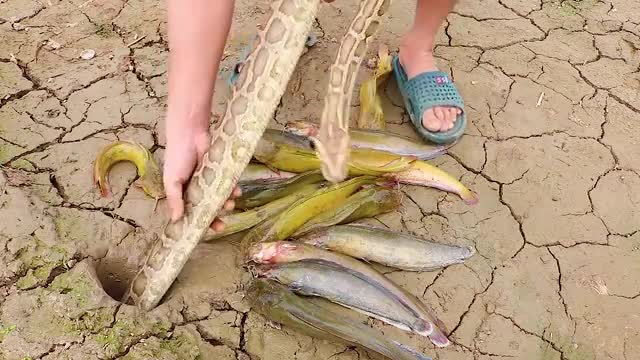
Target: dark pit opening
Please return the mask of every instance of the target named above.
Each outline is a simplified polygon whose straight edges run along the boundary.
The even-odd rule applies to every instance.
[[[129,265],[124,261],[116,259],[105,259],[98,261],[94,264],[95,268],[96,274],[104,290],[110,297],[116,301],[131,305],[133,305],[133,301],[129,298],[124,300],[123,298],[129,287],[132,280],[136,273],[137,269]]]

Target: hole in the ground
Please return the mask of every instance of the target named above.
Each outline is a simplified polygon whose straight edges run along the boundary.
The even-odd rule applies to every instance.
[[[128,289],[129,285],[137,270],[125,261],[117,259],[109,259],[105,258],[95,263],[95,270],[99,280],[104,290],[110,297],[119,302],[123,302],[130,305],[133,304],[131,299],[122,299]]]

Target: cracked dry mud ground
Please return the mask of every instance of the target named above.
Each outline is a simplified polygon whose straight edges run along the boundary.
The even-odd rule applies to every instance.
[[[466,206],[455,197],[430,188],[404,187],[403,212],[379,216],[377,221],[393,229],[430,237],[442,242],[474,245],[479,253],[465,264],[427,273],[390,272],[386,275],[433,307],[456,344],[438,350],[423,339],[374,321],[373,326],[438,359],[634,359],[640,351],[640,74],[640,5],[632,0],[571,1],[462,0],[439,34],[436,52],[441,68],[451,73],[465,99],[470,120],[466,136],[449,154],[434,161],[481,195],[478,206]],[[228,241],[200,245],[161,306],[144,315],[116,302],[101,290],[104,285],[114,297],[122,291],[121,278],[139,262],[153,232],[160,231],[166,220],[163,201],[154,215],[153,202],[134,186],[135,170],[130,164],[117,164],[110,177],[114,196],[102,199],[91,181],[91,163],[98,149],[116,139],[134,139],[151,148],[160,162],[164,146],[163,113],[166,102],[166,27],[164,2],[145,0],[0,0],[0,341],[0,359],[369,359],[368,353],[270,326],[262,317],[248,309],[240,288],[247,275],[235,266],[235,243]],[[326,76],[341,37],[357,7],[356,0],[342,0],[322,6],[314,29],[320,41],[302,57],[272,124],[277,127],[289,119],[319,119]],[[214,113],[219,113],[228,93],[224,78],[265,14],[269,2],[237,1],[237,9],[215,96]],[[414,1],[396,1],[368,53],[372,57],[381,42],[393,49],[412,20]],[[383,100],[389,130],[413,136],[394,81],[386,83]],[[91,61],[79,59],[80,51],[91,48],[97,53]],[[358,98],[355,94],[352,116],[358,115]],[[363,65],[359,80],[372,73]]]

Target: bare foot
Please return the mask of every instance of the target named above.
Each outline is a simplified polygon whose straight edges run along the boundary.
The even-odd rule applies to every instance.
[[[409,79],[428,71],[437,71],[438,69],[435,63],[435,59],[431,50],[426,51],[420,49],[416,49],[411,46],[401,46],[399,54],[400,62]],[[449,106],[437,106],[425,110],[422,118],[423,126],[428,130],[433,132],[450,130],[453,127],[458,115],[463,111],[457,107]]]

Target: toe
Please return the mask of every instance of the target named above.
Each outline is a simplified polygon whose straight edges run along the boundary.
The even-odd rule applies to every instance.
[[[448,120],[453,123],[454,122],[455,122],[457,115],[458,114],[457,109],[452,107],[448,109]]]
[[[452,129],[454,125],[454,122],[447,122],[446,127],[444,130],[447,131]]]
[[[444,132],[447,128],[448,124],[448,109],[443,107],[436,107],[434,111],[440,123],[440,127],[439,130]]]
[[[447,112],[447,130],[449,130],[453,127],[457,117],[457,110],[454,108],[449,108]]]
[[[436,116],[433,109],[427,109],[423,114],[423,125],[427,130],[432,131],[438,131],[440,128],[440,120]]]

